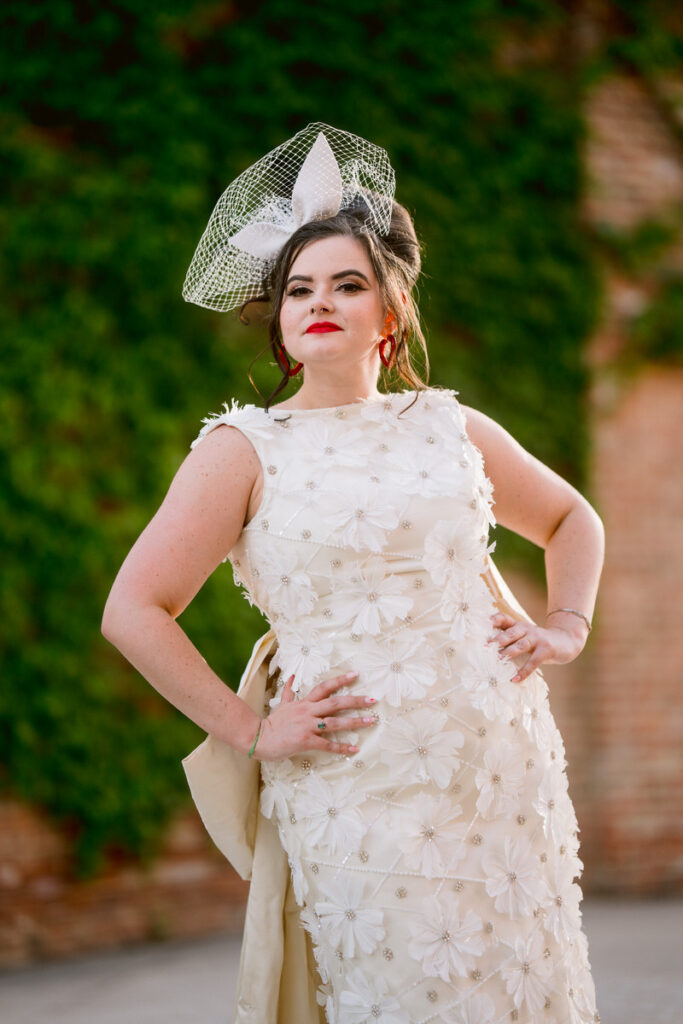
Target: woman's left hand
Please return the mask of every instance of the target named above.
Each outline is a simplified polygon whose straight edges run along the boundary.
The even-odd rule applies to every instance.
[[[491,617],[495,631],[489,638],[488,643],[497,642],[501,657],[505,660],[528,654],[530,655],[513,678],[513,682],[521,682],[544,663],[557,664],[565,664],[575,659],[584,648],[587,635],[582,638],[579,630],[571,632],[567,629],[559,627],[544,628],[523,620],[516,619],[504,613],[496,613]]]

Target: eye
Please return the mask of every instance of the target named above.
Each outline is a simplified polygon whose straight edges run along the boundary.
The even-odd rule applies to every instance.
[[[288,297],[296,297],[301,294],[310,291],[304,286],[296,286],[286,293]]]
[[[360,285],[355,282],[350,281],[344,283],[340,285],[340,290],[343,290],[351,292],[356,292],[364,290]]]

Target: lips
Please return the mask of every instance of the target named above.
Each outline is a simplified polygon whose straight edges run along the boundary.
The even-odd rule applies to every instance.
[[[305,333],[327,333],[342,330],[339,326],[330,322],[319,322],[313,324],[307,329]]]

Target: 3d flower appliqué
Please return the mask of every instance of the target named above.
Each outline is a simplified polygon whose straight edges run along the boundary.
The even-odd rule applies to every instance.
[[[272,669],[279,668],[285,681],[294,673],[295,678],[293,686],[294,692],[300,692],[303,683],[311,685],[316,681],[316,677],[329,668],[333,644],[330,638],[313,630],[296,630],[288,626],[278,630],[278,648],[272,662]]]
[[[551,766],[546,772],[539,785],[537,797],[533,804],[534,808],[543,818],[543,831],[546,838],[550,838],[556,843],[576,829],[576,819],[572,804],[568,797],[566,777],[559,767]]]
[[[364,652],[364,678],[376,696],[387,700],[392,706],[397,707],[405,700],[414,700],[423,697],[436,680],[436,673],[433,654],[420,635],[414,636],[398,636],[366,648]]]
[[[483,622],[490,621],[490,616],[493,612],[493,602],[489,591],[481,577],[477,575],[460,579],[450,578],[443,591],[440,612],[442,618],[449,623],[450,638],[458,645],[481,635]]]
[[[545,883],[538,870],[538,857],[535,853],[529,840],[525,837],[513,841],[509,836],[505,836],[504,849],[496,848],[483,856],[482,864],[486,879],[485,887],[489,896],[495,897],[495,909],[514,920],[530,916],[541,901],[547,897],[548,891]]]
[[[377,1019],[383,1024],[410,1024],[408,1015],[401,1007],[397,999],[389,993],[388,984],[382,976],[369,977],[356,968],[347,975],[346,985],[339,998],[339,1011],[335,1024],[366,1024]]]
[[[458,898],[443,891],[440,896],[430,896],[423,901],[418,921],[410,924],[411,940],[409,946],[409,954],[421,963],[425,974],[431,977],[439,977],[446,982],[458,975],[463,977],[474,967],[476,960],[484,951],[481,920],[470,908],[461,916]]]
[[[278,613],[295,622],[298,617],[310,613],[318,599],[309,574],[300,567],[299,558],[296,551],[280,542],[264,539],[259,548],[258,570],[261,586],[268,595],[267,601],[269,609]]]
[[[458,730],[446,728],[448,721],[445,713],[428,708],[413,710],[410,714],[393,720],[383,740],[382,758],[396,773],[398,778],[406,782],[433,782],[442,790],[450,783],[453,772],[460,767],[460,759],[456,751],[464,745],[464,735]]]
[[[316,901],[315,910],[326,940],[332,946],[341,950],[345,959],[352,958],[360,953],[371,954],[385,935],[382,911],[364,903],[364,882],[362,877],[341,875],[336,878],[320,883],[319,889],[324,899]]]
[[[514,940],[514,956],[501,966],[501,974],[505,982],[508,993],[512,995],[515,1006],[518,1010],[524,1005],[528,1014],[533,1015],[543,1010],[546,999],[553,993],[551,959],[544,957],[544,942],[542,934],[535,930],[527,939],[519,937]]]
[[[548,884],[546,898],[543,904],[545,915],[544,923],[547,930],[552,933],[557,941],[572,940],[580,929],[581,923],[580,903],[582,895],[581,887],[573,882],[570,871],[562,861],[556,861]]]
[[[356,428],[350,428],[337,421],[309,419],[305,425],[305,429],[299,431],[297,436],[300,446],[302,459],[321,460],[323,467],[328,463],[332,466],[357,466],[359,461],[359,453],[368,446],[367,435]]]
[[[423,565],[437,585],[445,585],[451,577],[458,577],[463,573],[481,573],[485,571],[485,547],[478,536],[474,536],[462,523],[448,520],[439,520],[426,536],[424,544]]]
[[[471,705],[480,710],[491,722],[499,717],[510,718],[514,716],[519,705],[520,695],[519,691],[511,681],[512,676],[517,670],[511,661],[501,661],[498,657],[496,645],[472,645],[467,654],[467,660],[461,676],[462,685],[468,692]]]
[[[427,878],[439,877],[454,869],[457,862],[465,856],[466,851],[464,841],[467,831],[467,824],[455,820],[462,814],[460,807],[444,796],[435,797],[427,796],[414,801],[400,818],[398,825],[401,834],[398,844],[410,869],[424,874]]]
[[[363,566],[350,567],[333,578],[334,608],[340,620],[350,622],[351,631],[358,634],[367,633],[373,635],[378,634],[383,627],[408,614],[413,604],[413,599],[406,595],[407,583],[401,576],[387,574],[385,562],[378,557],[370,557]]]
[[[511,815],[517,811],[525,775],[525,765],[516,746],[509,743],[500,743],[494,748],[487,749],[484,754],[482,767],[476,771],[475,783],[479,791],[476,807],[484,819],[491,819],[504,815]]]
[[[385,490],[368,479],[345,491],[325,492],[320,498],[319,511],[335,541],[356,551],[370,550],[377,553],[384,547],[388,533],[397,527],[406,499],[395,492]]]
[[[394,464],[392,470],[392,479],[408,493],[418,494],[424,497],[461,496],[464,500],[469,488],[469,480],[454,472],[449,459],[445,457],[440,445],[417,445],[413,442],[410,446],[405,446],[394,453]]]
[[[323,848],[334,854],[340,851],[350,852],[357,849],[365,832],[365,827],[360,814],[355,805],[354,794],[354,780],[350,778],[338,779],[334,785],[317,775],[313,775],[297,790],[296,807],[296,818],[303,822],[307,844]]]

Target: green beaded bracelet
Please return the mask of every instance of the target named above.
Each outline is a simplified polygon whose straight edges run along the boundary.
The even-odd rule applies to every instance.
[[[258,729],[254,740],[250,750],[248,752],[248,758],[251,758],[255,750],[256,745],[259,738],[262,726],[262,721],[260,721]]]

